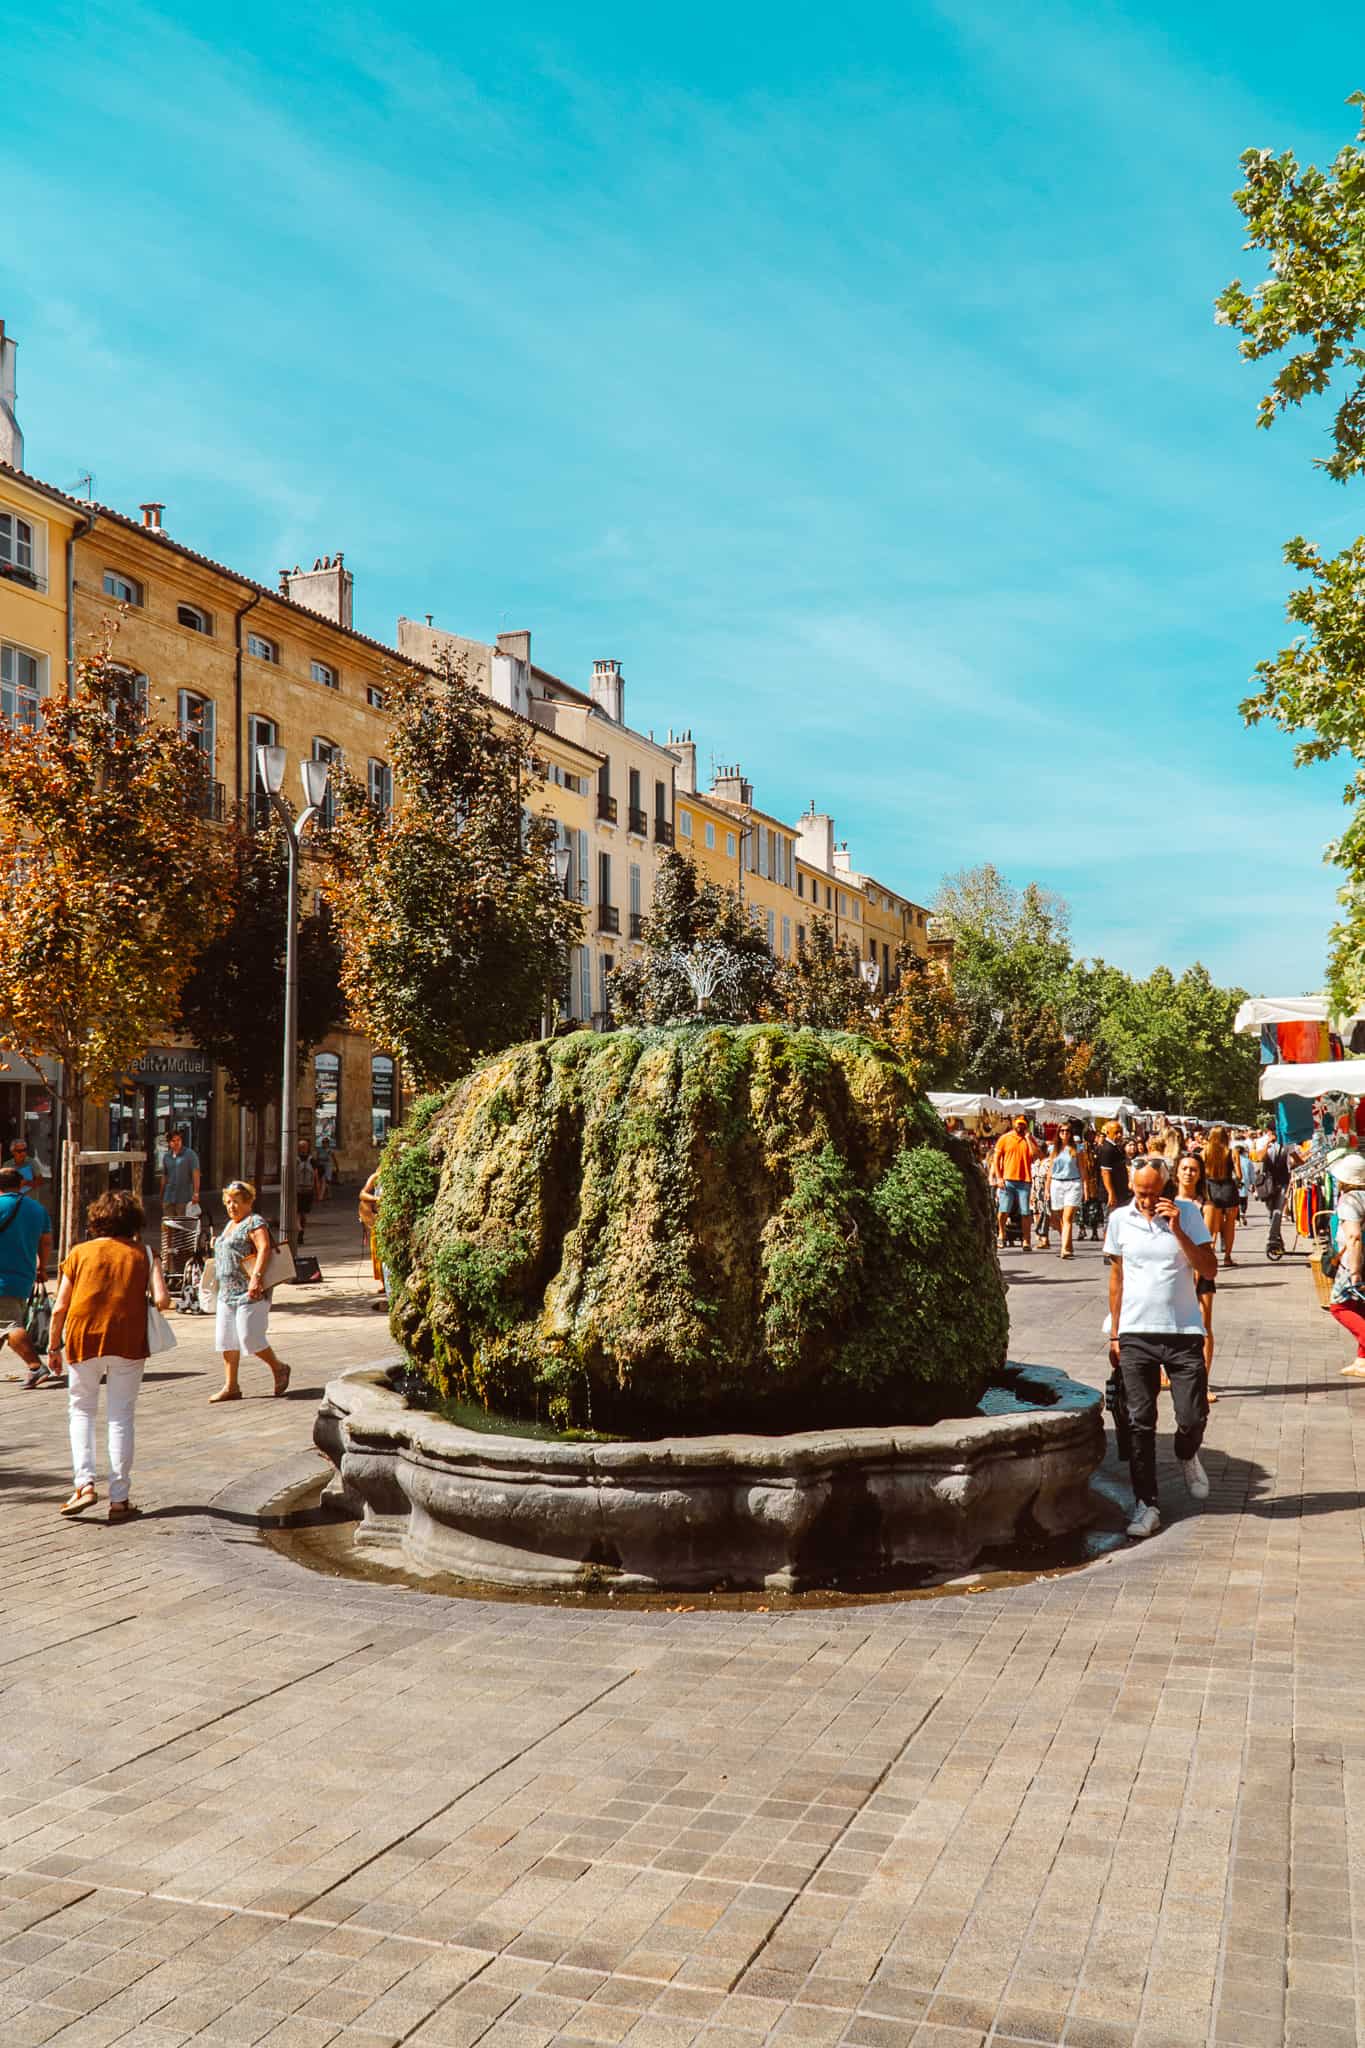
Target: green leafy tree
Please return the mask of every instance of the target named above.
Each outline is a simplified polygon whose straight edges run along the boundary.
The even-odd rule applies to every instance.
[[[875,1025],[879,1009],[878,995],[863,977],[858,948],[836,935],[827,917],[812,918],[804,944],[778,966],[776,998],[778,1014],[793,1025],[868,1033]]]
[[[567,949],[582,936],[582,909],[565,898],[553,871],[554,822],[527,811],[543,773],[526,726],[498,719],[456,663],[447,662],[439,676],[404,670],[387,685],[394,792],[392,810],[377,809],[354,777],[342,774],[335,825],[325,844],[324,892],[334,912],[342,948],[342,991],[353,1024],[400,1056],[415,1086],[427,1088],[459,1078],[481,1055],[537,1034],[550,996],[563,985]]]
[[[1071,962],[1068,908],[1063,899],[1033,883],[1018,891],[991,865],[949,875],[935,897],[934,914],[939,927],[954,940],[950,978],[965,1021],[962,1075],[965,1086],[1008,1093],[1058,1093],[1065,1083],[1069,1049],[1060,1011]]]
[[[79,1188],[72,1169],[82,1137],[87,1102],[108,1099],[154,1035],[173,1027],[193,955],[227,915],[229,877],[220,835],[207,821],[202,754],[173,724],[151,716],[131,693],[128,676],[106,647],[78,666],[72,696],[46,699],[35,725],[5,731],[0,759],[0,1041],[29,1060],[51,1057],[62,1063],[66,1177],[61,1193],[61,1235],[65,1245],[78,1230]]]
[[[960,1076],[966,1049],[967,1018],[954,992],[948,968],[936,961],[924,961],[904,947],[898,959],[898,981],[878,1020],[877,1035],[889,1042],[917,1090],[950,1087]]]
[[[701,879],[694,859],[680,850],[669,850],[660,861],[653,905],[642,926],[644,956],[615,970],[608,990],[614,1019],[623,1024],[668,1024],[704,1014],[738,1023],[758,1021],[772,1014],[776,971],[756,910],[744,907],[735,891]]]
[[[235,832],[231,849],[231,910],[229,921],[198,954],[180,997],[180,1027],[224,1070],[236,1101],[256,1114],[255,1182],[264,1178],[265,1111],[280,1098],[284,1018],[285,930],[287,895],[287,853],[283,834],[273,818],[267,830]],[[344,1021],[345,1008],[341,993],[342,955],[331,917],[322,907],[301,918],[297,935],[299,1067],[316,1044]]]
[[[1235,279],[1216,300],[1217,319],[1240,333],[1240,353],[1247,361],[1279,360],[1259,407],[1258,425],[1268,428],[1282,412],[1330,389],[1338,372],[1345,372],[1345,388],[1333,416],[1331,452],[1318,465],[1342,484],[1365,472],[1365,150],[1365,125],[1355,143],[1342,148],[1327,171],[1299,163],[1293,153],[1254,149],[1241,157],[1245,181],[1234,197],[1248,228],[1246,248],[1265,252],[1267,276],[1248,287]],[[1345,793],[1352,820],[1327,853],[1346,873],[1340,896],[1344,915],[1332,931],[1328,985],[1340,1008],[1354,1008],[1365,1000],[1365,838],[1359,819],[1365,782],[1365,537],[1357,538],[1335,556],[1325,557],[1317,545],[1298,535],[1284,546],[1286,563],[1304,579],[1287,600],[1288,618],[1304,632],[1255,669],[1256,690],[1240,707],[1248,724],[1269,719],[1291,734],[1309,734],[1295,746],[1296,764],[1347,754],[1357,765]],[[1346,103],[1365,107],[1365,94],[1357,92]]]

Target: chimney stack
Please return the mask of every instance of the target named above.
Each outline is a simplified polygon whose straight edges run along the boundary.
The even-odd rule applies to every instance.
[[[150,501],[140,504],[143,529],[153,534],[162,535],[163,529],[161,516],[165,508],[163,502]]]
[[[675,756],[680,765],[675,779],[679,791],[693,794],[697,792],[696,766],[697,751],[691,728],[676,736],[670,726],[666,749]]]
[[[335,555],[316,558],[312,569],[304,572],[297,564],[292,571],[280,571],[279,592],[294,602],[348,629],[352,626],[353,576],[344,568],[343,555],[339,550]]]
[[[498,632],[496,645],[499,651],[529,666],[531,657],[531,634],[529,630],[519,630]]]
[[[828,874],[834,872],[834,823],[832,815],[815,812],[813,799],[810,808],[798,821],[798,854],[808,865]]]
[[[21,471],[24,466],[24,444],[16,413],[16,364],[17,344],[6,332],[4,322],[0,319],[0,460]]]
[[[624,682],[619,661],[606,659],[594,660],[590,691],[592,701],[609,719],[618,724],[624,724]]]
[[[753,783],[744,777],[739,763],[718,768],[713,780],[712,794],[726,801],[735,803],[747,808],[753,806]]]

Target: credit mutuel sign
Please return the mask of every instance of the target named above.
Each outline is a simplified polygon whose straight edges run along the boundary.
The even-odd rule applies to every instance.
[[[149,1048],[142,1060],[131,1070],[130,1078],[141,1084],[173,1083],[206,1084],[212,1080],[212,1067],[203,1053],[196,1048]]]

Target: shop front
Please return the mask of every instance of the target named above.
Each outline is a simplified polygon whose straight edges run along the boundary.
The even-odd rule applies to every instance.
[[[41,1061],[35,1066],[13,1053],[0,1051],[0,1157],[8,1158],[13,1140],[22,1139],[28,1145],[28,1156],[44,1176],[49,1195],[56,1175],[60,1128],[56,1082],[59,1069],[55,1062]]]
[[[134,1189],[144,1201],[155,1199],[159,1191],[160,1163],[172,1131],[181,1130],[188,1145],[198,1156],[205,1189],[214,1186],[214,1067],[197,1048],[151,1047],[130,1074],[109,1107],[109,1150],[147,1154],[145,1163],[136,1169],[112,1170],[109,1184],[129,1186],[136,1174],[139,1184]]]

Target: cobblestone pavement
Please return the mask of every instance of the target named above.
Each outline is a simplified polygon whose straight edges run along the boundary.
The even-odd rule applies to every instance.
[[[330,1283],[277,1310],[272,1335],[296,1372],[290,1400],[206,1406],[215,1378],[205,1322],[180,1323],[181,1349],[154,1363],[140,1405],[135,1493],[146,1517],[123,1529],[55,1517],[69,1480],[62,1399],[0,1381],[0,2042],[7,2048],[176,2048],[187,2041],[292,2048],[544,2048],[552,2042],[661,2047],[957,2048],[1039,2042],[1082,2048],[1344,2048],[1361,2037],[1365,1830],[1360,1443],[1365,1392],[1337,1376],[1349,1347],[1315,1306],[1303,1264],[1267,1265],[1257,1227],[1221,1287],[1207,1507],[1185,1502],[1163,1412],[1163,1534],[1080,1572],[973,1594],[796,1612],[627,1612],[466,1602],[307,1574],[260,1544],[254,1509],[309,1470],[311,1413],[326,1376],[386,1351],[348,1224],[339,1216],[321,1234]],[[1102,1262],[1088,1245],[1074,1263],[1009,1254],[1014,1356],[1101,1378]]]

